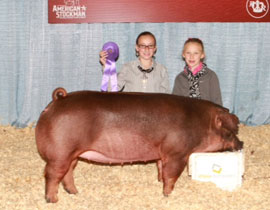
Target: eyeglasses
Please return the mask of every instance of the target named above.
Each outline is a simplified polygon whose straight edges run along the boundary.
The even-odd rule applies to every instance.
[[[153,45],[139,45],[141,44],[138,45],[140,49],[147,49],[145,48],[152,49],[153,49],[157,46]]]

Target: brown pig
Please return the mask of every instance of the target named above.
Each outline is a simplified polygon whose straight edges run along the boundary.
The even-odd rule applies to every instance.
[[[57,195],[59,184],[61,180],[66,191],[73,194],[78,193],[74,183],[73,172],[79,157],[87,159],[95,162],[113,164],[121,164],[133,162],[140,162],[157,161],[159,181],[163,181],[163,194],[166,196],[172,192],[175,183],[185,167],[191,152],[212,152],[229,150],[230,151],[242,149],[243,143],[237,137],[239,119],[234,115],[229,113],[227,109],[208,101],[167,94],[151,93],[127,93],[82,91],[67,93],[62,87],[53,91],[53,100],[41,114],[35,129],[37,147],[41,156],[46,162],[45,172],[46,186],[46,202],[57,202]]]

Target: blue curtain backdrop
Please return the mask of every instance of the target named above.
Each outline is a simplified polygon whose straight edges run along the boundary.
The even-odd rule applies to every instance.
[[[98,55],[104,43],[108,41],[115,41],[120,47],[120,56],[117,63],[118,71],[122,64],[135,58],[135,39],[139,33],[146,30],[155,33],[157,40],[158,48],[156,59],[168,68],[171,88],[173,87],[174,78],[183,68],[184,64],[181,58],[182,47],[185,40],[190,37],[198,37],[204,41],[208,67],[216,72],[220,81],[224,106],[228,108],[240,118],[241,122],[252,125],[270,124],[270,23],[148,23],[74,24],[48,24],[47,7],[47,0],[1,0],[0,7],[0,124],[10,124],[21,127],[37,121],[40,113],[51,100],[52,91],[57,87],[65,87],[67,91],[86,90],[99,90],[101,81],[101,68]]]

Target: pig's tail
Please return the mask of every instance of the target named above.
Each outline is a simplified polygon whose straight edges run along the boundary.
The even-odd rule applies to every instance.
[[[60,88],[56,88],[53,92],[52,97],[53,101],[57,100],[57,99],[65,97],[67,94],[66,90],[64,88],[58,87]]]

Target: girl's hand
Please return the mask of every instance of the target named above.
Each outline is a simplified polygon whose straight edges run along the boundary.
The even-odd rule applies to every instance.
[[[107,51],[102,51],[99,53],[100,59],[99,60],[103,67],[104,67],[106,63],[106,59],[108,55]]]

